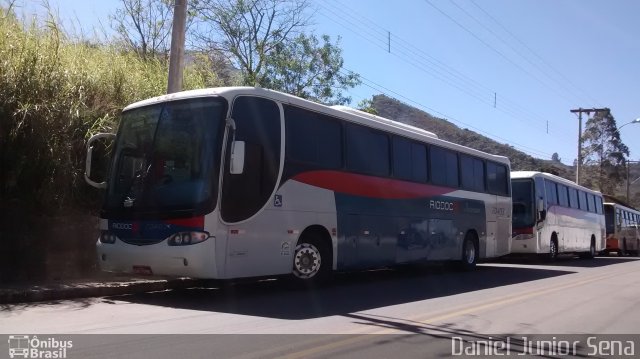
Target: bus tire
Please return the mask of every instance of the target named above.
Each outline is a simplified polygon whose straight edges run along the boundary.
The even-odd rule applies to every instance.
[[[296,246],[293,258],[293,276],[301,282],[309,283],[323,281],[329,278],[331,272],[332,260],[331,252],[327,244],[322,240],[322,236],[315,232],[303,233]]]
[[[634,253],[636,257],[640,256],[640,240],[637,240],[636,243],[636,248],[635,253]]]
[[[477,238],[473,232],[468,232],[465,237],[462,248],[462,252],[461,259],[459,264],[461,269],[467,271],[475,269],[477,263],[478,257],[478,242]]]
[[[557,236],[554,234],[551,239],[550,243],[550,247],[548,256],[549,260],[554,261],[557,259],[559,250],[558,247],[558,243]]]
[[[623,257],[627,255],[627,247],[626,238],[623,238],[623,242],[622,247],[621,249],[618,249],[618,255],[619,257]]]
[[[580,254],[580,258],[587,259],[591,259],[595,257],[596,253],[595,244],[595,240],[593,236],[592,235],[589,252],[583,253]]]

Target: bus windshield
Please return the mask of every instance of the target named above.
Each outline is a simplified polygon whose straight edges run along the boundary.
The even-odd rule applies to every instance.
[[[512,187],[513,209],[513,215],[512,224],[514,228],[532,227],[535,223],[534,198],[533,181],[529,179],[524,180],[512,180]]]
[[[105,212],[132,213],[150,212],[193,211],[208,206],[215,202],[217,182],[213,177],[218,173],[226,102],[218,98],[198,98],[161,103],[130,110],[123,113],[115,147],[105,205]]]

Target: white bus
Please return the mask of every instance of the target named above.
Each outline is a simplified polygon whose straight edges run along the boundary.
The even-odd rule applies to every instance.
[[[563,253],[576,253],[585,258],[591,258],[605,246],[605,221],[603,211],[603,199],[601,193],[578,185],[566,179],[547,173],[527,171],[517,171],[511,173],[513,204],[513,236],[511,246],[512,253],[541,254],[547,255],[552,259]]]
[[[619,256],[623,256],[627,254],[631,254],[640,255],[640,231],[638,227],[640,224],[640,212],[634,209],[615,203],[604,203],[604,207],[606,224],[606,248],[601,252],[608,254],[615,251]]]
[[[317,279],[335,271],[358,270],[419,261],[456,260],[473,269],[478,259],[508,255],[511,225],[510,164],[506,157],[492,155],[442,140],[427,131],[345,107],[329,107],[270,90],[238,87],[196,90],[162,96],[132,104],[124,109],[117,135],[98,134],[88,142],[86,180],[95,186],[106,188],[106,199],[102,210],[97,250],[102,270],[218,279],[293,274],[300,279]],[[108,180],[97,184],[90,177],[93,140],[111,136],[116,136]]]

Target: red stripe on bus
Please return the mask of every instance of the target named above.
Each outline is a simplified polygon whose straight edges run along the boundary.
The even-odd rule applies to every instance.
[[[204,228],[204,216],[200,216],[198,217],[179,219],[173,219],[165,220],[164,223],[184,227],[200,228]]]
[[[357,174],[334,171],[311,171],[296,175],[293,180],[314,186],[335,191],[336,192],[360,196],[387,199],[407,199],[442,195],[454,191],[453,189],[392,179],[369,176]]]

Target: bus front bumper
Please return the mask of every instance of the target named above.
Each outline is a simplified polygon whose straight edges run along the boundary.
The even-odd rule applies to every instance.
[[[215,238],[210,238],[203,242],[191,245],[177,246],[169,246],[166,240],[159,243],[148,245],[132,245],[118,240],[114,243],[103,243],[98,240],[96,246],[99,265],[102,271],[143,275],[155,275],[212,279],[218,278],[218,272],[215,263]]]
[[[539,246],[535,235],[527,234],[521,234],[512,237],[511,246],[511,253],[526,254],[537,254]]]

